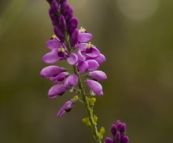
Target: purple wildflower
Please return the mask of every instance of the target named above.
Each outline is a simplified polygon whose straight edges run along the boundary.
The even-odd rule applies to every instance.
[[[107,137],[105,139],[105,143],[113,143],[113,140],[111,138]]]
[[[68,101],[62,106],[62,107],[59,111],[57,115],[59,117],[60,117],[67,112],[71,111],[72,107],[73,107],[74,101],[72,100]]]
[[[78,99],[78,96],[74,96],[74,98],[68,101],[62,106],[57,115],[59,117],[60,117],[66,113],[67,113],[72,110],[72,108],[74,104]]]
[[[107,79],[107,75],[102,71],[98,70],[94,70],[96,71],[89,72],[89,75],[92,79],[97,80],[106,80]]]
[[[66,86],[67,87],[73,87],[77,85],[78,81],[78,76],[74,74],[70,74],[72,75],[68,76],[64,83]]]
[[[47,78],[58,75],[59,73],[64,71],[64,68],[62,68],[57,66],[51,65],[53,66],[48,66],[42,69],[40,73],[41,76],[45,78]]]
[[[102,54],[99,55],[99,56],[95,58],[87,57],[86,58],[87,60],[92,59],[96,60],[99,64],[101,64],[105,62],[106,60],[105,56]]]
[[[87,79],[86,82],[86,83],[88,86],[96,95],[101,96],[103,95],[102,87],[100,83],[96,82],[97,81]]]
[[[50,77],[50,80],[56,82],[62,82],[63,81],[68,77],[69,73],[67,72],[62,72],[56,76]]]
[[[88,71],[93,71],[98,69],[99,67],[100,66],[96,60],[86,60],[88,64]]]
[[[118,119],[115,125],[114,123],[111,127],[111,132],[113,136],[113,139],[112,139],[108,137],[105,138],[105,143],[128,143],[129,141],[129,140],[128,136],[125,135],[126,131],[126,124],[121,122],[120,122]]]
[[[52,50],[55,49],[57,49],[61,47],[62,43],[55,37],[56,38],[53,38],[47,41],[46,44],[47,47]]]
[[[69,54],[67,58],[67,62],[71,65],[75,65],[78,61],[78,56],[74,53],[70,53],[72,54]]]
[[[69,23],[68,30],[69,34],[71,35],[75,29],[76,29],[78,25],[78,21],[77,18],[72,18]]]
[[[88,69],[88,62],[84,61],[80,61],[77,66],[79,71],[79,73],[83,73],[87,71]]]
[[[67,90],[67,86],[63,84],[56,84],[58,85],[54,85],[53,88],[52,86],[48,92],[48,96],[51,98],[54,98],[58,96],[62,96],[65,92]]]
[[[48,94],[49,98],[54,98],[58,96],[62,96],[67,90],[75,90],[74,87],[79,84],[78,78],[84,73],[88,75],[84,79],[87,85],[94,95],[102,96],[103,92],[102,85],[96,81],[101,81],[107,79],[106,74],[98,69],[102,63],[106,60],[105,56],[100,52],[98,48],[89,42],[92,38],[92,34],[87,32],[84,28],[78,29],[78,19],[73,16],[73,8],[68,4],[67,0],[46,0],[50,5],[49,12],[49,16],[51,20],[54,32],[54,34],[51,39],[46,42],[46,45],[49,50],[42,58],[43,62],[47,64],[54,64],[60,61],[64,60],[75,69],[75,74],[72,73],[64,68],[55,65],[51,65],[46,67],[41,70],[40,75],[45,78],[49,78],[49,79],[57,84],[49,88]],[[75,100],[73,99],[66,102],[63,106],[58,113],[58,117],[62,116],[66,112],[70,111],[72,107]],[[76,89],[78,92],[77,93],[81,94],[81,89]],[[83,80],[83,78],[80,79]]]

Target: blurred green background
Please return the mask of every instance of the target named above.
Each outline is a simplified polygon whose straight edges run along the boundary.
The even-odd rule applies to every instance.
[[[100,69],[105,71],[108,76],[108,80],[103,83],[105,96],[97,99],[97,103],[95,107],[95,113],[99,118],[99,127],[104,126],[106,129],[106,136],[111,136],[110,130],[110,126],[118,119],[127,124],[127,134],[130,138],[130,143],[169,143],[173,142],[173,110],[173,29],[173,0],[69,0],[75,11],[75,15],[79,20],[79,25],[84,27],[93,34],[92,43],[98,47],[107,57],[107,62],[102,65]],[[0,3],[0,143],[94,143],[92,135],[90,131],[81,121],[85,116],[85,112],[81,104],[76,104],[71,112],[60,118],[56,118],[56,114],[65,101],[69,100],[72,96],[67,93],[62,97],[59,97],[53,100],[48,99],[47,91],[54,84],[40,77],[39,72],[46,65],[41,60],[42,56],[49,51],[45,46],[45,42],[50,38],[53,33],[52,26],[47,12],[49,7],[46,1],[40,0],[1,0]]]

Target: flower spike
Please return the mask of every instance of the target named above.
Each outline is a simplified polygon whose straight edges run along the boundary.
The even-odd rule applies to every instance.
[[[94,138],[96,139],[98,143],[100,143],[106,130],[102,127],[99,131],[97,128],[97,123],[98,117],[93,114],[93,108],[95,104],[96,99],[95,95],[99,96],[103,96],[103,86],[97,81],[102,81],[107,79],[107,75],[102,71],[98,70],[101,64],[105,62],[106,60],[105,56],[101,52],[95,45],[91,44],[92,34],[87,32],[85,28],[78,28],[78,19],[73,16],[74,14],[73,9],[66,0],[47,0],[50,6],[48,13],[53,26],[54,35],[45,43],[49,51],[42,57],[43,62],[47,64],[56,64],[61,61],[66,61],[68,68],[60,67],[56,65],[51,65],[47,66],[41,70],[40,74],[43,78],[47,78],[55,84],[49,89],[48,93],[48,97],[51,99],[64,95],[67,92],[71,92],[71,94],[77,94],[72,99],[67,101],[61,108],[57,114],[58,118],[59,117],[72,110],[75,102],[79,101],[83,104],[87,111],[88,117],[84,118],[83,121],[88,127],[90,127],[94,134]],[[126,128],[125,123],[120,125],[115,125],[116,127],[112,128],[112,132],[115,137],[119,140],[121,139],[121,143],[127,143],[128,138],[125,135],[121,138],[122,134],[125,134]],[[107,143],[115,143],[114,139],[106,138],[105,141]],[[88,89],[91,94],[87,94]],[[117,132],[117,127],[119,129]]]

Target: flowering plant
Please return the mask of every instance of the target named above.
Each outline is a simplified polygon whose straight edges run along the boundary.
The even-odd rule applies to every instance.
[[[97,124],[98,117],[94,115],[93,108],[96,101],[96,96],[103,97],[103,92],[102,85],[97,81],[102,81],[107,79],[107,75],[102,71],[98,70],[101,64],[105,62],[106,60],[105,56],[102,54],[98,48],[89,42],[92,38],[92,34],[87,32],[86,29],[82,28],[78,29],[78,19],[73,17],[73,8],[68,4],[67,0],[47,0],[50,5],[49,14],[52,24],[54,28],[54,34],[51,39],[47,41],[46,45],[51,51],[44,55],[42,59],[45,63],[50,64],[54,64],[60,60],[64,60],[73,67],[73,72],[63,67],[60,67],[56,65],[51,65],[46,67],[41,70],[40,74],[43,78],[47,78],[56,84],[48,90],[48,95],[50,99],[55,98],[58,96],[62,96],[65,92],[69,91],[74,93],[74,97],[65,103],[59,111],[57,116],[60,117],[71,110],[76,102],[79,101],[84,105],[88,117],[82,119],[83,123],[85,123],[92,131],[95,139],[97,143],[101,143],[105,132],[105,130],[102,126],[98,131]],[[129,138],[125,135],[126,129],[126,125],[117,120],[116,124],[112,124],[111,130],[113,138],[106,137],[104,141],[107,143],[128,143]]]

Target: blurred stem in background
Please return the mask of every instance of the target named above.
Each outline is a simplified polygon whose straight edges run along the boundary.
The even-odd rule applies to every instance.
[[[16,19],[26,6],[28,1],[29,0],[11,0],[7,5],[3,12],[2,13],[0,17],[0,39],[3,35],[3,34],[7,32],[8,30],[12,25]]]

